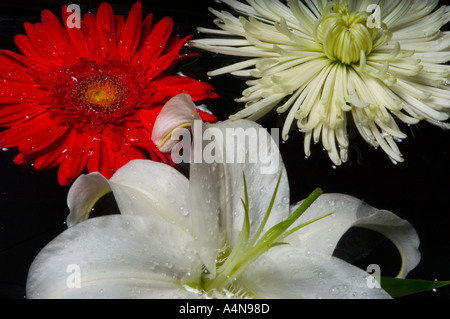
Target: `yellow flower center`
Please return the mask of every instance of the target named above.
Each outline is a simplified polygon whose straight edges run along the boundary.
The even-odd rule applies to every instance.
[[[363,53],[366,57],[373,49],[374,43],[379,33],[379,29],[375,28],[369,28],[367,22],[369,16],[369,12],[349,12],[348,5],[344,4],[340,4],[330,3],[325,10],[323,17],[319,22],[316,33],[316,38],[319,43],[322,43],[325,54],[330,60],[342,63],[347,65],[359,62]]]
[[[97,80],[91,82],[87,84],[83,91],[86,101],[90,104],[98,106],[102,108],[109,108],[117,101],[121,94],[117,84],[112,81],[102,80]]]

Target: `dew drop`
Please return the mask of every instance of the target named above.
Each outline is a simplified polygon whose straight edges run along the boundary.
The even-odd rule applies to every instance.
[[[165,264],[168,269],[172,269],[173,267],[174,266],[170,263],[167,263]]]
[[[335,296],[340,294],[340,292],[341,292],[339,287],[335,286],[334,286],[330,288],[329,292],[330,294]]]
[[[182,206],[180,207],[180,211],[183,216],[187,216],[189,213],[189,211]]]

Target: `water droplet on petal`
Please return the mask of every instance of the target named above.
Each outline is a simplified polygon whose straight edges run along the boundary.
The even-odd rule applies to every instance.
[[[190,212],[186,209],[184,208],[186,207],[181,206],[180,209],[180,211],[183,216],[187,216],[189,213]]]
[[[340,294],[340,292],[341,292],[339,287],[338,286],[334,286],[330,288],[329,292],[330,294],[335,296]]]

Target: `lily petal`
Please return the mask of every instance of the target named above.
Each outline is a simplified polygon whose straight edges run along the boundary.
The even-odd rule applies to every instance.
[[[161,163],[145,160],[132,160],[122,167],[108,180],[99,174],[95,173],[80,176],[73,185],[68,194],[68,203],[71,212],[67,218],[67,223],[69,227],[88,218],[89,212],[99,198],[108,191],[112,191],[122,215],[133,215],[163,219],[179,226],[188,232],[190,223],[186,204],[188,196],[189,183],[186,177],[170,166]]]
[[[369,288],[368,281],[369,274],[358,268],[335,257],[311,250],[307,250],[297,247],[281,246],[270,250],[259,258],[240,278],[247,289],[254,294],[255,298],[269,298],[294,299],[298,298],[309,299],[358,299],[362,298],[375,299],[386,299],[390,297],[382,288]]]
[[[78,177],[69,190],[68,194],[67,203],[70,210],[70,213],[66,219],[66,223],[69,228],[89,218],[89,215],[96,202],[103,196],[112,191],[107,179],[103,177],[100,173],[96,172],[90,174]]]
[[[30,268],[27,283],[27,298],[134,298],[197,297],[183,291],[180,283],[189,273],[189,278],[193,281],[200,279],[202,269],[200,260],[193,249],[194,241],[190,235],[175,225],[155,219],[131,216],[115,215],[90,219],[66,230],[45,247],[38,255]]]
[[[323,194],[312,205],[299,219],[295,224],[298,225],[315,219],[334,212],[334,214],[313,223],[294,233],[286,238],[289,243],[296,246],[308,247],[309,250],[323,253],[331,256],[339,240],[350,227],[361,227],[376,231],[390,239],[399,251],[402,259],[402,266],[397,277],[404,278],[412,269],[416,267],[420,260],[420,253],[418,249],[420,241],[416,231],[409,222],[386,210],[380,210],[373,207],[362,201],[350,196],[341,194]]]
[[[281,179],[276,199],[272,211],[264,229],[271,227],[289,215],[289,187],[286,172],[277,145],[265,128],[252,121],[245,120],[229,121],[203,125],[200,129],[197,122],[193,125],[194,143],[194,154],[190,174],[190,211],[193,215],[193,224],[194,230],[203,248],[200,253],[208,270],[214,274],[215,268],[215,259],[218,248],[222,248],[224,238],[227,238],[232,248],[241,232],[244,218],[243,201],[245,193],[243,177],[245,175],[248,191],[251,234],[255,232],[262,221],[269,206],[280,175]],[[202,158],[196,158],[198,148],[202,150]],[[198,132],[202,132],[202,140],[198,138]],[[195,212],[209,212],[209,214],[199,213]],[[239,143],[240,138],[245,145]],[[251,137],[246,139],[246,134]],[[269,166],[272,170],[268,171]]]
[[[199,117],[195,109],[195,106],[190,95],[182,93],[175,96],[166,103],[159,114],[154,124],[152,135],[152,140],[161,152],[166,153],[170,152],[174,145],[179,142],[170,138],[177,130],[186,127],[190,127],[196,117],[199,118]]]

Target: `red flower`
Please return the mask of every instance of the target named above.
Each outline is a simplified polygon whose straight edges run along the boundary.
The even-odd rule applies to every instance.
[[[34,162],[35,169],[41,170],[59,166],[58,178],[60,185],[67,185],[81,173],[86,166],[89,172],[98,171],[108,178],[119,168],[131,159],[147,158],[172,164],[170,158],[160,152],[151,140],[153,124],[163,105],[172,97],[180,93],[188,93],[196,101],[217,97],[211,85],[188,77],[170,74],[167,69],[193,54],[180,54],[180,49],[191,37],[182,38],[171,36],[172,19],[167,17],[152,25],[152,14],[142,22],[142,4],[138,1],[132,8],[127,19],[114,13],[108,3],[101,4],[96,15],[85,13],[80,28],[70,28],[66,22],[63,27],[54,14],[47,10],[42,11],[42,23],[25,23],[26,35],[17,35],[14,40],[23,55],[5,50],[0,51],[0,126],[10,127],[0,134],[0,147],[18,147],[19,153],[15,160],[15,164],[28,164]],[[63,21],[67,21],[71,15],[66,6],[62,7]],[[210,114],[198,111],[204,120],[216,120]]]

